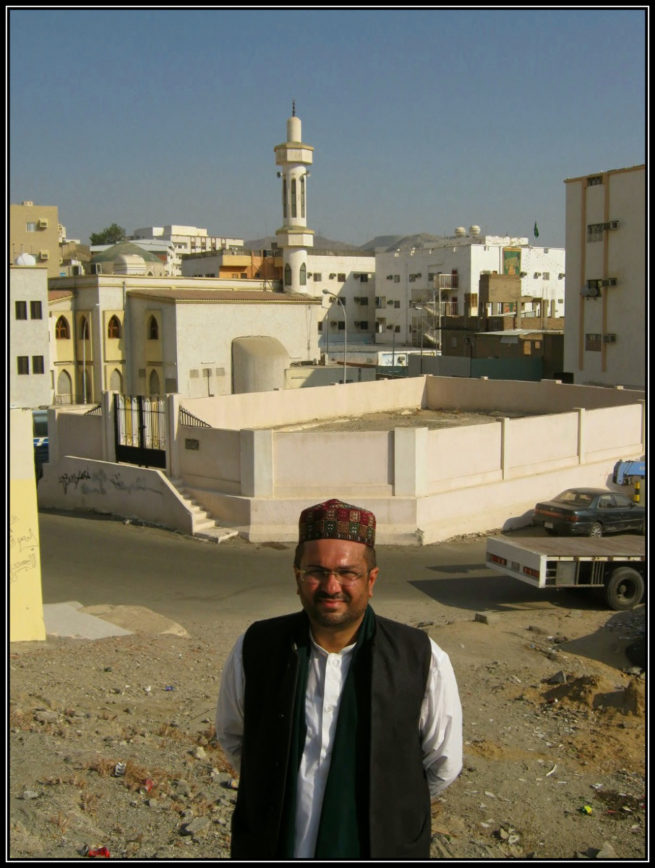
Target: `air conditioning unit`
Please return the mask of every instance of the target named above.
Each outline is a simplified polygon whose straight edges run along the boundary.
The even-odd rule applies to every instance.
[[[41,250],[39,253],[39,259],[43,261],[45,261],[49,259],[49,251],[47,250]]]
[[[603,339],[604,343],[615,343],[616,341],[616,334],[612,333],[608,333],[603,335]]]
[[[601,282],[603,286],[616,286],[617,284],[617,279],[615,278],[606,278],[608,279],[603,279]]]
[[[606,226],[610,229],[617,229],[619,226],[619,221],[617,220],[611,220]]]
[[[46,229],[48,226],[48,219],[46,218],[40,218],[37,223],[38,228],[41,229]]]
[[[581,296],[589,298],[594,298],[600,296],[600,289],[598,286],[586,284],[583,287],[581,291]]]

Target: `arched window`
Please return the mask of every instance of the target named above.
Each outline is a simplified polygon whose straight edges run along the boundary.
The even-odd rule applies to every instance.
[[[107,338],[121,338],[121,325],[120,321],[116,315],[112,315],[108,323],[107,334]]]
[[[288,214],[287,197],[287,181],[285,176],[283,179],[282,191],[283,205],[283,217],[287,218]]]
[[[303,263],[300,268],[300,285],[307,285],[307,270],[306,265],[307,264]]]
[[[290,264],[286,263],[284,270],[284,282],[285,286],[290,286],[292,282],[292,276]]]
[[[160,384],[159,377],[156,371],[152,370],[150,374],[149,381],[149,395],[160,395]]]
[[[80,319],[80,334],[82,340],[89,340],[89,325],[88,320],[86,316],[82,316]]]
[[[70,339],[70,328],[69,323],[66,317],[60,316],[57,320],[55,330],[56,339]]]
[[[293,218],[297,217],[297,193],[296,191],[297,187],[297,183],[295,177],[291,181],[291,215]]]
[[[72,381],[70,375],[64,370],[62,370],[57,379],[57,388],[56,403],[71,404],[72,402]]]
[[[155,316],[151,315],[148,322],[148,340],[159,340],[159,329],[157,320]]]
[[[303,175],[300,180],[301,190],[301,217],[305,219],[305,176]]]
[[[110,391],[117,392],[122,392],[122,387],[123,379],[121,374],[119,370],[115,369],[111,372],[110,383]]]

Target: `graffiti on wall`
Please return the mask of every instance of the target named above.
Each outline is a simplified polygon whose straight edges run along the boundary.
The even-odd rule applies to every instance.
[[[25,527],[25,522],[20,520],[18,516],[12,515],[10,521],[10,582],[14,583],[17,579],[18,575],[36,567],[39,547],[38,540],[32,527]]]
[[[129,481],[124,480],[119,470],[109,473],[101,468],[90,472],[86,469],[72,473],[64,473],[59,476],[58,480],[63,489],[64,494],[73,493],[85,495],[106,495],[120,492],[127,495],[131,495],[144,492],[148,492],[162,496],[163,492],[156,487],[148,485],[148,481],[145,477],[139,476]]]

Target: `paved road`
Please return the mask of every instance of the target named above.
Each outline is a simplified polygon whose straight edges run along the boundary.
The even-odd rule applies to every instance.
[[[208,630],[240,630],[256,619],[285,613],[298,607],[292,571],[293,546],[289,544],[251,544],[238,538],[221,544],[203,542],[168,531],[135,525],[97,516],[42,512],[39,519],[44,603],[77,601],[86,606],[102,604],[144,606],[181,624],[192,634],[201,635]],[[382,546],[377,551],[381,570],[372,604],[378,613],[411,623],[467,619],[480,610],[537,609],[570,604],[559,592],[538,590],[488,570],[484,565],[486,539],[478,537],[420,547]]]

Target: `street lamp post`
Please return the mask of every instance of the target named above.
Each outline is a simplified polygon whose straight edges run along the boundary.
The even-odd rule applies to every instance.
[[[343,383],[346,384],[346,373],[347,351],[347,319],[345,306],[341,300],[336,294],[324,289],[322,294],[328,295],[335,299],[342,308],[344,317],[344,370]]]
[[[88,332],[88,321],[86,315],[83,315],[81,332],[82,332],[83,365],[82,374],[83,396],[83,404],[87,403],[86,396],[87,398],[86,381],[86,343]]]

